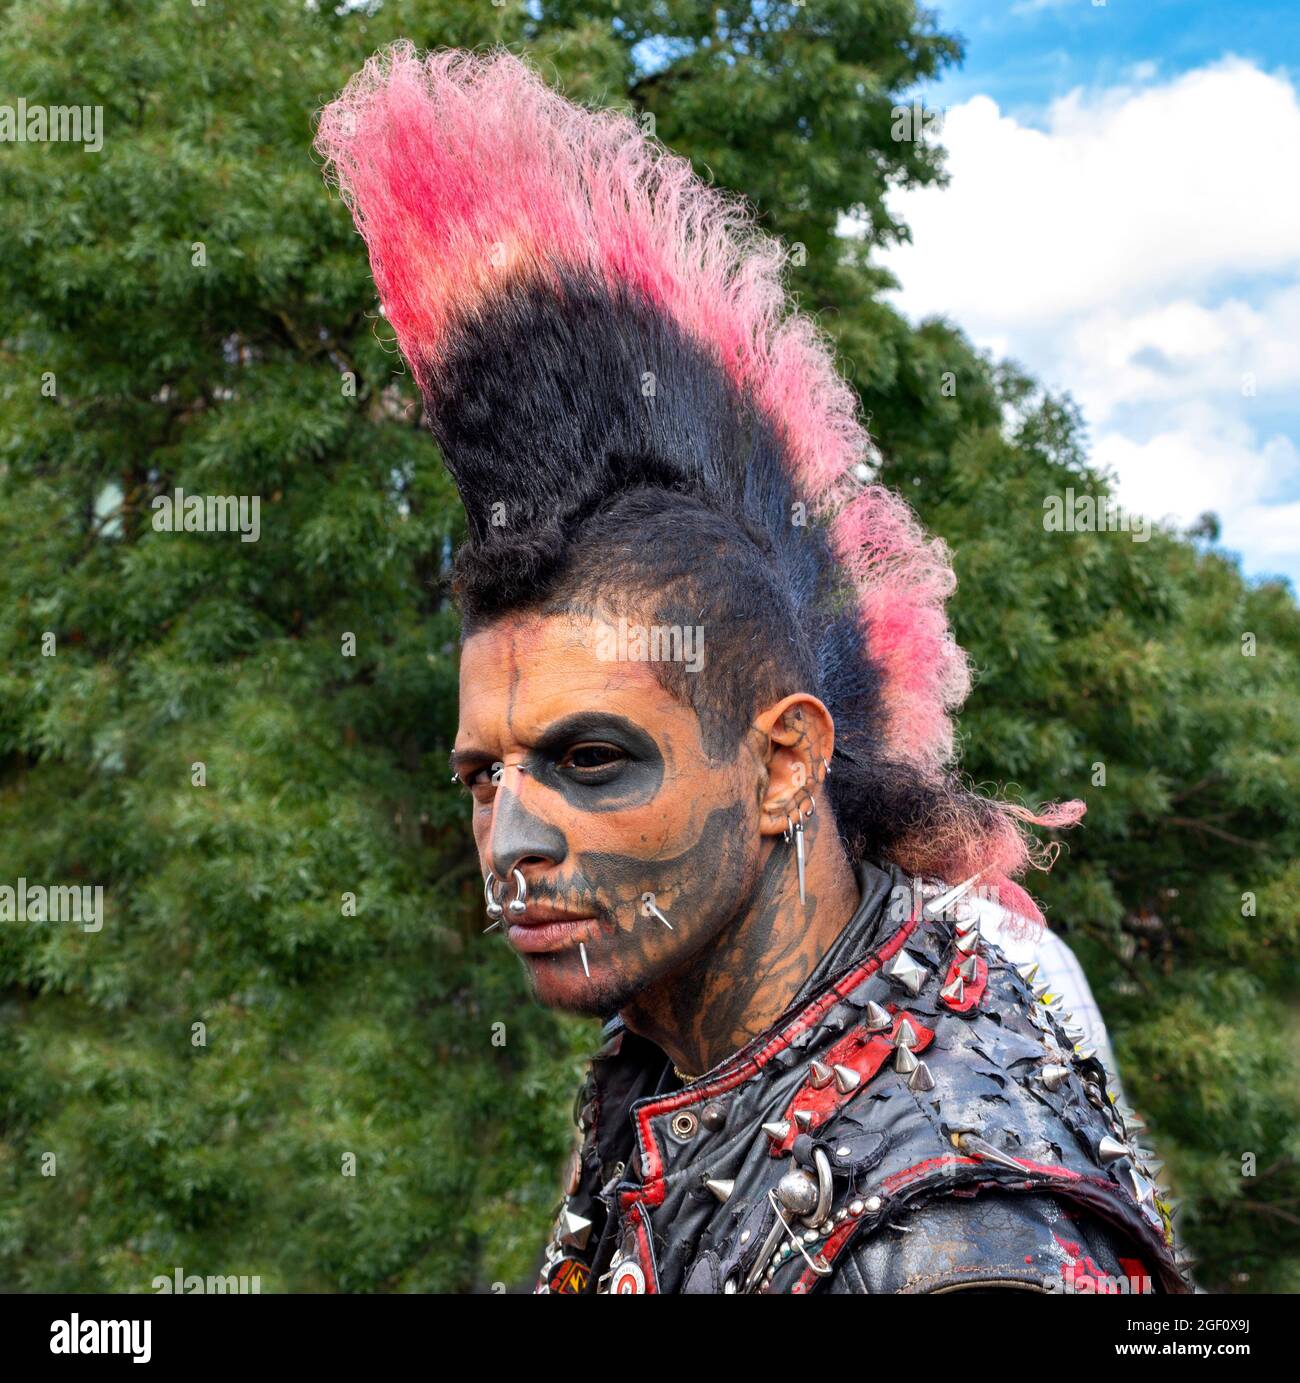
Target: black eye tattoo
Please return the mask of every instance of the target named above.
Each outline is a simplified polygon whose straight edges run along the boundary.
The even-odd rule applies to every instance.
[[[664,759],[658,744],[648,733],[624,717],[607,713],[590,712],[573,714],[550,726],[525,759],[525,770],[541,784],[559,793],[569,806],[582,811],[603,813],[643,806],[654,799],[664,780]]]

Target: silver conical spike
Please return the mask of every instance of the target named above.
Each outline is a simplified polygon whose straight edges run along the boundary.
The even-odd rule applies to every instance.
[[[955,934],[959,937],[964,936],[974,931],[978,931],[980,926],[979,918],[972,916],[956,921],[954,928]]]
[[[1051,1092],[1057,1092],[1071,1076],[1070,1068],[1066,1066],[1052,1063],[1046,1065],[1042,1068],[1041,1075],[1044,1086]]]
[[[915,1071],[919,1063],[917,1058],[909,1047],[899,1046],[896,1050],[894,1066],[896,1071],[901,1074],[908,1075]]]
[[[940,917],[954,903],[960,899],[978,880],[984,871],[979,872],[934,899],[923,908],[924,915],[931,918]]]
[[[779,1142],[784,1140],[788,1135],[791,1127],[789,1121],[783,1120],[778,1120],[765,1123],[761,1125],[762,1131],[772,1138]]]
[[[960,1004],[964,1002],[964,982],[959,974],[951,983],[940,990],[941,996],[955,1004]]]
[[[1032,994],[1035,999],[1040,1000],[1049,992],[1049,984],[1045,981],[1033,984],[1032,989]]]
[[[1134,1197],[1140,1204],[1153,1201],[1154,1197],[1154,1188],[1149,1181],[1134,1169],[1129,1168],[1129,1177]]]
[[[845,1095],[860,1086],[862,1078],[859,1072],[852,1068],[838,1063],[833,1069],[836,1090]]]
[[[965,982],[974,982],[978,977],[978,958],[973,955],[968,957],[957,966],[958,973]]]
[[[913,1048],[919,1040],[919,1034],[908,1018],[904,1017],[898,1024],[898,1028],[894,1036],[895,1046]]]
[[[813,1115],[811,1111],[805,1110],[795,1110],[793,1115],[796,1126],[800,1131],[805,1132],[811,1127]]]
[[[588,958],[584,942],[579,942],[579,948],[581,961],[586,977],[590,979],[590,972]]]
[[[908,1082],[909,1087],[912,1091],[917,1092],[932,1090],[936,1085],[926,1063],[922,1061],[918,1063]]]
[[[1096,1056],[1096,1049],[1089,1046],[1076,1045],[1074,1050],[1079,1060],[1086,1061],[1091,1059]]]
[[[1130,1150],[1125,1144],[1110,1136],[1105,1136],[1099,1142],[1097,1152],[1099,1158],[1103,1165],[1131,1156]]]
[[[833,1078],[833,1073],[829,1067],[819,1061],[813,1060],[809,1067],[809,1074],[810,1082],[813,1088],[820,1089],[830,1084]]]
[[[985,1160],[994,1162],[1020,1172],[1024,1171],[1023,1167],[1013,1159],[974,1134],[964,1132],[953,1136],[962,1151]]]
[[[704,1183],[707,1189],[716,1197],[718,1201],[725,1204],[729,1200],[735,1189],[735,1179],[717,1179],[707,1178]]]
[[[956,949],[964,955],[968,955],[974,951],[980,942],[980,935],[978,931],[971,931],[965,935],[958,937],[955,943]]]
[[[1016,967],[1016,973],[1028,984],[1032,984],[1039,970],[1039,964],[1036,962],[1032,962]]]
[[[889,1012],[878,1003],[871,1001],[867,1005],[865,1020],[865,1026],[868,1031],[878,1031],[892,1028],[893,1019]]]

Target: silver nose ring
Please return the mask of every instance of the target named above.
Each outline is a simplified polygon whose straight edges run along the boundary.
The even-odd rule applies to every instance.
[[[505,894],[505,886],[490,869],[484,883],[485,908],[488,916],[494,926],[498,923],[506,910],[514,917],[522,915],[526,910],[528,893],[526,881],[520,869],[515,868],[512,872],[516,887],[515,895],[504,908],[502,901]]]

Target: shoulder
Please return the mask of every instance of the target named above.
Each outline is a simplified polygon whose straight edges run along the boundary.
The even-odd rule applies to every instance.
[[[1153,1281],[1143,1262],[1103,1222],[1049,1195],[1004,1192],[964,1199],[946,1198],[933,1201],[861,1243],[840,1258],[822,1290],[837,1294],[947,1293],[960,1290],[1036,1292],[1042,1294],[1138,1294],[1154,1290]]]

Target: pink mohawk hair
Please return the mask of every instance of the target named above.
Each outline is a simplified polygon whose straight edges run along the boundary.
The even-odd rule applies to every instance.
[[[480,55],[452,50],[421,56],[405,41],[374,56],[321,115],[316,142],[366,242],[381,302],[421,391],[435,400],[458,324],[484,308],[511,281],[553,284],[573,273],[639,295],[711,356],[781,438],[790,480],[829,524],[837,557],[854,584],[869,652],[882,673],[883,752],[928,778],[940,776],[953,751],[952,716],[970,689],[967,661],[951,635],[944,605],[955,583],[945,546],[926,536],[906,502],[881,486],[862,487],[863,464],[874,455],[851,389],[835,368],[830,347],[811,319],[792,309],[782,281],[787,255],[775,240],[759,231],[743,202],[701,182],[688,162],[647,137],[630,115],[579,108],[550,89],[528,65],[502,50]],[[984,868],[1003,876],[1024,868],[1029,852],[1016,818],[1061,825],[1074,807],[1041,818],[1003,806],[983,833],[954,821],[942,859],[918,841],[912,862],[950,874]]]

